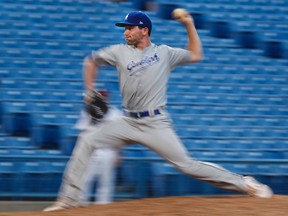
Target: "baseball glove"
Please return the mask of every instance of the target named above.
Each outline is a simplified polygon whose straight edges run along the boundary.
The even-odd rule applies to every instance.
[[[107,101],[105,96],[98,92],[94,90],[87,90],[89,91],[85,92],[85,105],[87,113],[89,114],[92,120],[93,121],[95,122],[103,118],[104,116],[108,111],[108,106]]]

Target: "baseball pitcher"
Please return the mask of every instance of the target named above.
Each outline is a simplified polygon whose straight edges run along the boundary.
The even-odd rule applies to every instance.
[[[165,45],[157,45],[151,42],[150,37],[152,30],[152,22],[146,14],[140,11],[135,11],[127,14],[122,22],[117,22],[116,26],[123,27],[126,44],[116,44],[94,52],[84,60],[84,70],[86,91],[95,91],[95,81],[100,65],[112,65],[118,70],[120,89],[122,96],[123,116],[115,120],[103,123],[100,129],[86,137],[69,162],[62,185],[58,201],[46,210],[53,211],[75,207],[79,205],[79,195],[81,191],[81,179],[84,168],[87,164],[93,150],[99,148],[103,145],[115,148],[134,143],[139,143],[149,148],[157,153],[183,173],[194,178],[210,183],[222,189],[231,190],[263,198],[270,198],[273,193],[269,186],[260,183],[250,176],[242,176],[210,163],[205,163],[190,157],[183,144],[174,131],[170,118],[166,110],[166,93],[169,76],[172,70],[179,65],[194,63],[203,59],[201,42],[194,25],[193,19],[188,12],[178,14],[174,18],[184,25],[187,31],[188,43],[186,49],[175,48]]]

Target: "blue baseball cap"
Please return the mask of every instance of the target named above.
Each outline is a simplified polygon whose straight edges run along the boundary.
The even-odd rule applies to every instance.
[[[121,27],[125,27],[125,25],[130,25],[134,26],[147,27],[151,33],[152,27],[152,23],[150,19],[146,14],[141,11],[135,11],[128,13],[125,17],[125,18],[123,22],[119,22],[114,25]]]

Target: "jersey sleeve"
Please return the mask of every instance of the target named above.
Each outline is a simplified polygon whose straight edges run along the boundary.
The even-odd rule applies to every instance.
[[[118,46],[117,45],[113,45],[111,46],[94,51],[92,51],[91,56],[94,61],[98,64],[103,66],[110,65],[115,66],[116,62],[116,55],[118,48]]]
[[[167,46],[169,55],[169,60],[171,69],[174,69],[176,66],[189,63],[191,62],[192,54],[190,51],[184,49],[178,48],[174,48]]]

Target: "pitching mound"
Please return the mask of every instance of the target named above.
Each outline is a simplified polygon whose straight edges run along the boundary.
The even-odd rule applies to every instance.
[[[96,205],[88,207],[77,208],[63,211],[53,212],[24,212],[0,213],[0,216],[14,216],[18,215],[25,216],[78,216],[113,216],[145,216],[149,215],[154,216],[192,216],[190,215],[199,216],[209,216],[226,215],[241,216],[245,215],[262,216],[281,216],[287,215],[288,209],[288,196],[275,195],[270,199],[263,199],[244,196],[235,196],[201,197],[177,197],[155,198],[127,201],[116,202],[108,205]]]

